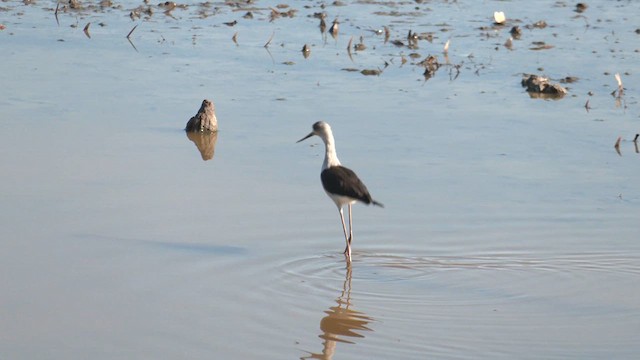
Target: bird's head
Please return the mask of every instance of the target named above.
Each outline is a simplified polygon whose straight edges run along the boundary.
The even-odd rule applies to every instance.
[[[315,135],[321,137],[326,143],[326,140],[331,133],[331,128],[328,123],[327,123],[323,121],[319,121],[313,124],[313,130],[308,135],[297,141],[298,143],[307,139]]]

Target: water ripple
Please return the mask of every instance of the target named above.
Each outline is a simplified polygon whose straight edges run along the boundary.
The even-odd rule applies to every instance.
[[[398,343],[406,344],[402,348],[404,358],[420,358],[420,354],[434,354],[445,357],[455,354],[475,354],[478,348],[496,356],[515,355],[518,349],[527,349],[532,341],[547,344],[545,350],[550,359],[564,353],[567,343],[581,344],[586,337],[594,344],[609,331],[617,335],[612,341],[624,349],[633,346],[628,330],[635,326],[634,316],[638,315],[637,298],[633,293],[622,294],[617,289],[632,288],[640,272],[640,259],[621,253],[573,253],[549,255],[518,253],[481,253],[450,256],[430,256],[393,254],[359,250],[355,255],[353,263],[349,268],[340,253],[295,259],[276,264],[279,286],[269,288],[283,298],[287,307],[322,318],[320,323],[321,353],[319,344],[313,342],[314,336],[302,340],[302,349],[307,358],[326,358],[335,351],[335,342],[358,343],[359,347],[373,346],[379,354],[396,352]],[[562,341],[546,329],[568,328],[573,330],[561,336]],[[455,341],[443,334],[457,334]],[[585,354],[594,349],[586,347]],[[379,331],[387,335],[380,338]],[[317,328],[312,324],[304,327]]]

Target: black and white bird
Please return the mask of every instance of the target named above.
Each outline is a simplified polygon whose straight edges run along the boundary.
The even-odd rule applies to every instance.
[[[368,205],[372,204],[377,206],[384,207],[382,203],[375,201],[364,184],[352,170],[342,166],[337,157],[334,138],[331,128],[327,122],[319,121],[313,124],[313,131],[303,138],[298,141],[298,143],[314,135],[319,136],[323,141],[325,145],[325,156],[321,173],[321,179],[324,190],[337,206],[340,216],[345,237],[346,245],[344,253],[349,263],[351,260],[351,243],[353,238],[352,223],[352,204],[358,201],[362,202]],[[347,233],[343,212],[343,205],[348,205],[349,221],[349,232]]]

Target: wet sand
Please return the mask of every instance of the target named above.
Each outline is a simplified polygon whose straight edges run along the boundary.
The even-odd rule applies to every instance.
[[[640,248],[637,241],[640,197],[635,180],[640,174],[634,136],[640,132],[636,75],[638,52],[634,2],[589,2],[585,12],[575,12],[575,3],[465,2],[434,1],[397,3],[345,2],[345,7],[300,1],[278,9],[278,2],[256,1],[249,9],[217,3],[173,9],[168,16],[156,5],[152,16],[130,17],[139,2],[120,2],[104,9],[84,1],[85,10],[59,10],[56,24],[54,2],[5,2],[0,17],[3,58],[0,134],[1,237],[4,245],[0,257],[0,345],[3,357],[49,359],[182,358],[459,359],[563,359],[632,358],[638,353]],[[319,140],[295,145],[317,119],[332,124],[341,161],[356,171],[385,209],[354,206],[354,265],[347,270],[342,253],[344,242],[337,212],[318,181],[323,152]],[[204,98],[214,101],[219,125],[213,157],[207,161],[182,129]],[[576,76],[562,99],[532,98],[520,84],[523,73],[546,75],[554,82]],[[326,12],[327,28],[337,16],[341,26],[336,38],[320,32],[319,12]],[[428,78],[419,62],[436,55],[441,66]],[[516,24],[523,32],[508,50],[504,45]],[[506,25],[493,25],[493,11],[505,11]],[[417,48],[407,47],[409,30],[418,34]],[[296,14],[272,19],[272,9]],[[625,89],[620,96],[615,74],[619,73]],[[390,40],[373,30],[390,28]],[[362,70],[382,70],[378,75],[364,76]],[[548,27],[527,27],[542,19]],[[367,49],[346,48],[361,41]],[[306,43],[311,50],[307,59],[301,50]],[[619,154],[612,146],[620,135]],[[446,60],[442,47],[450,39]]]

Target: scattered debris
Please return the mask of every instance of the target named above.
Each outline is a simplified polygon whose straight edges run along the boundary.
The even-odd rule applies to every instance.
[[[540,20],[530,25],[524,26],[528,29],[532,29],[535,28],[539,29],[543,29],[547,27],[547,23],[543,20]]]
[[[365,69],[361,71],[360,71],[362,75],[369,76],[376,75],[374,76],[379,76],[382,72],[382,70],[378,69]]]
[[[58,26],[61,24],[59,24],[58,13],[60,4],[61,3],[57,2],[56,7],[54,13],[55,18]]]
[[[188,122],[185,129],[187,131],[201,132],[205,131],[209,131],[214,132],[218,130],[218,123],[216,118],[214,105],[212,101],[205,99],[196,115],[191,118]]]
[[[273,8],[269,8],[271,9],[270,18],[270,22],[272,22],[277,19],[281,17],[287,17],[291,18],[294,17],[297,10],[291,9],[287,11],[283,12],[279,12],[279,11]]]
[[[75,10],[79,10],[83,8],[82,7],[81,3],[77,0],[69,0],[68,3],[70,8]]]
[[[578,13],[581,13],[587,10],[588,6],[586,3],[578,3],[577,2],[576,7],[575,11]]]
[[[509,37],[505,42],[504,45],[507,49],[512,50],[513,48],[513,37]]]
[[[305,43],[302,49],[302,53],[304,58],[307,59],[310,55],[311,50],[309,46],[306,44]]]
[[[91,38],[89,31],[89,28],[91,24],[90,22],[88,23],[87,23],[83,30],[84,34],[89,38]]]
[[[177,4],[175,2],[167,1],[163,3],[161,3],[157,6],[164,8],[166,12],[167,11],[171,11],[174,10],[177,6]]]
[[[273,31],[272,34],[268,40],[263,47],[268,48],[275,34],[275,31]]]
[[[428,55],[425,59],[415,65],[421,66],[426,68],[423,74],[423,75],[426,81],[427,80],[434,76],[436,72],[440,67],[441,65],[438,60],[436,56],[432,55]]]
[[[330,26],[329,32],[332,36],[334,39],[338,36],[339,28],[339,23],[337,17],[333,22],[331,28]]]
[[[615,96],[619,98],[623,96],[624,90],[623,84],[619,73],[616,73],[614,76],[617,82],[618,86],[617,90],[618,92],[617,96]],[[615,91],[614,92],[615,94]]]
[[[409,31],[407,37],[408,44],[407,46],[411,49],[417,49],[418,47],[418,42],[419,38],[418,35],[410,30]]]
[[[354,50],[357,51],[362,51],[366,49],[366,46],[363,41],[363,37],[361,36],[358,44],[354,45]]]
[[[572,76],[567,76],[559,80],[560,83],[574,83],[578,81],[579,79],[578,77]]]
[[[636,154],[640,154],[640,149],[638,144],[640,136],[640,134],[636,134],[633,140],[632,141],[634,146],[634,150]],[[621,143],[623,140],[621,136],[619,136],[616,141],[614,145],[616,152],[619,156],[623,156],[620,148]]]
[[[138,51],[138,50],[132,41],[130,37],[131,35],[138,26],[140,24],[136,24],[127,35],[126,37],[128,41],[134,49],[137,53]]]
[[[530,48],[530,50],[535,50],[533,51],[542,50],[546,50],[554,48],[554,47],[555,46],[546,44],[544,41],[535,41],[531,44],[535,46]]]
[[[564,96],[567,92],[565,88],[558,84],[551,84],[548,78],[535,75],[525,74],[520,84],[524,87],[526,87],[526,91],[532,94],[542,94],[552,98],[560,98]]]
[[[127,35],[126,38],[129,39],[130,39],[130,37],[134,31],[138,26],[139,25],[135,25],[130,31]]]
[[[515,39],[518,40],[521,38],[522,32],[522,31],[519,26],[515,25],[517,26],[513,26],[510,31],[511,36]]]

